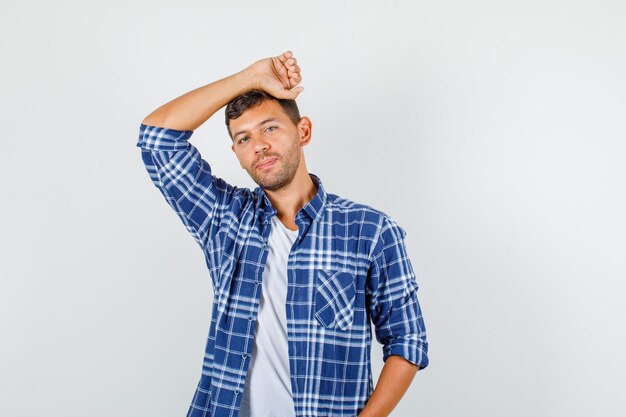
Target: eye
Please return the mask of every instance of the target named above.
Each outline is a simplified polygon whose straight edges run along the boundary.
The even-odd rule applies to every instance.
[[[244,143],[246,141],[248,141],[246,140],[250,138],[246,136],[246,137],[241,138],[238,142],[240,144]]]
[[[270,126],[265,130],[268,131],[272,131],[276,129],[278,127],[274,126]]]

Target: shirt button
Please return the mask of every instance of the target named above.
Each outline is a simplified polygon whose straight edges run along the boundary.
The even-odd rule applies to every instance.
[[[246,359],[248,355],[246,354],[242,354],[242,356],[245,360]]]
[[[250,315],[248,318],[249,321],[252,321],[253,319],[252,315],[251,317]]]
[[[236,395],[240,394],[239,393],[239,390],[235,390],[234,393]]]

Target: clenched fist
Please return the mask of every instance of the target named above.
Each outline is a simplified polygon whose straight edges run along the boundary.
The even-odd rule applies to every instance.
[[[280,55],[259,60],[254,63],[245,69],[252,77],[254,88],[262,90],[277,98],[284,99],[295,99],[304,88],[298,85],[302,80],[300,67],[297,65],[297,61],[291,51],[286,51]]]

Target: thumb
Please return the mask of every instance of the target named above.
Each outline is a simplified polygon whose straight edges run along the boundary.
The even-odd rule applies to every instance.
[[[284,90],[282,91],[283,95],[284,96],[279,98],[289,99],[294,99],[304,90],[304,86],[298,86],[290,90]]]

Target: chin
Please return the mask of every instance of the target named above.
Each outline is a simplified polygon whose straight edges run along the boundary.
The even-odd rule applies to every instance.
[[[292,181],[290,180],[283,180],[285,179],[274,181],[265,181],[262,179],[260,180],[255,182],[264,189],[266,190],[273,191],[277,190],[287,185]]]

